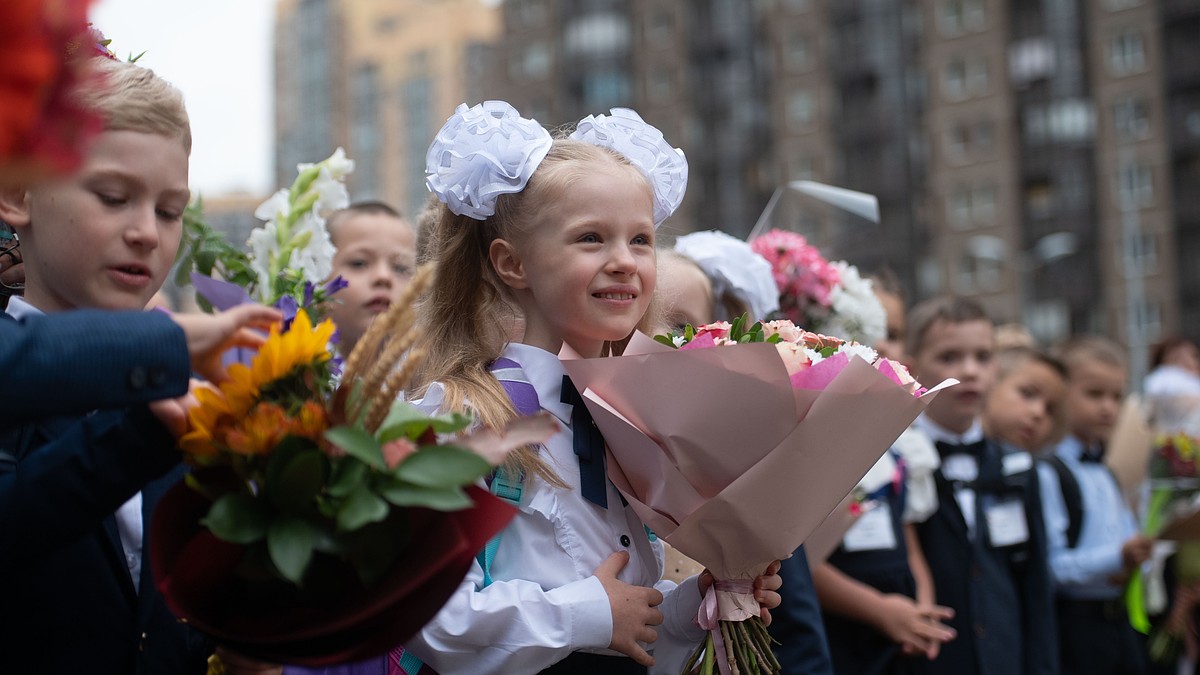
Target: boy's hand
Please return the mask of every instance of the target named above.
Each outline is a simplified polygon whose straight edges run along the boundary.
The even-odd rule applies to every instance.
[[[1143,535],[1135,535],[1123,544],[1121,551],[1123,566],[1126,571],[1131,571],[1138,567],[1148,559],[1152,553],[1153,540]]]
[[[612,639],[609,648],[627,655],[640,664],[648,667],[654,665],[654,659],[639,643],[654,643],[657,639],[657,632],[654,627],[663,624],[663,614],[656,608],[664,600],[659,590],[628,584],[617,579],[617,575],[629,561],[629,553],[618,551],[605,560],[595,571],[594,575],[599,579],[609,598],[613,617]]]
[[[193,393],[197,386],[208,386],[193,379],[190,384],[189,393],[179,398],[166,399],[149,403],[148,408],[176,440],[182,437],[187,431],[187,410],[197,403]]]
[[[183,329],[193,370],[211,382],[218,383],[227,378],[221,366],[221,354],[228,349],[235,347],[259,347],[266,339],[252,329],[268,330],[270,326],[282,320],[282,313],[278,310],[260,305],[247,304],[238,306],[215,315],[193,314],[171,314],[172,319]]]

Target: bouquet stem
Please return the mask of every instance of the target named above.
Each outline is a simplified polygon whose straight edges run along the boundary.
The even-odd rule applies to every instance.
[[[778,643],[770,637],[760,617],[755,616],[743,621],[719,621],[717,629],[708,631],[705,639],[685,664],[681,675],[776,675],[782,673],[782,669],[770,646]]]

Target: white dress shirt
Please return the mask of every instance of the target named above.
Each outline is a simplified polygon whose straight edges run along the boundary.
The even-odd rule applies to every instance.
[[[139,590],[142,552],[143,531],[142,504],[142,493],[138,491],[114,513],[117,524],[127,568],[130,574],[135,590]],[[30,304],[22,296],[12,296],[5,312],[18,321],[25,317],[44,314],[41,310]]]
[[[670,652],[682,651],[682,645],[698,646],[705,633],[693,624],[701,599],[695,577],[678,586],[662,579],[663,567],[662,542],[650,538],[633,509],[626,507],[611,481],[607,481],[608,510],[583,499],[579,489],[579,471],[570,428],[572,406],[560,402],[563,368],[556,355],[528,345],[510,344],[502,355],[521,364],[524,374],[537,391],[540,405],[560,421],[561,430],[544,444],[543,456],[569,488],[555,489],[535,477],[527,478],[518,514],[503,531],[490,572],[493,583],[482,589],[483,571],[476,560],[467,576],[437,616],[404,646],[442,675],[504,673],[537,673],[577,651],[616,654],[606,649],[612,640],[612,612],[609,598],[593,571],[614,552],[627,551],[631,558],[618,577],[626,583],[660,589],[666,598],[659,608],[665,614],[656,645]],[[435,382],[418,406],[429,412],[442,408],[444,390]]]
[[[1108,579],[1121,570],[1123,565],[1121,551],[1123,544],[1137,533],[1137,522],[1131,510],[1125,503],[1115,479],[1107,467],[1101,463],[1085,463],[1080,460],[1085,448],[1079,439],[1069,435],[1053,450],[1074,476],[1079,486],[1082,505],[1083,518],[1077,545],[1073,548],[1068,548],[1066,532],[1070,523],[1058,475],[1052,466],[1043,463],[1038,466],[1051,574],[1060,595],[1075,599],[1100,600],[1118,598],[1122,588]]]
[[[915,427],[926,434],[931,441],[968,445],[982,440],[984,436],[981,422],[977,419],[967,431],[961,434],[950,431],[929,418],[926,414],[922,414],[914,422]],[[941,472],[948,480],[969,483],[978,478],[979,466],[976,458],[963,454],[958,454],[941,459]],[[968,536],[973,538],[975,531],[976,509],[976,492],[970,487],[960,486],[955,489],[955,498],[968,529]]]

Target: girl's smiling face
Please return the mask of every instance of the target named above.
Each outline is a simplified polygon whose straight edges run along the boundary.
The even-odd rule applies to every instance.
[[[627,338],[646,312],[656,287],[656,262],[652,197],[649,185],[637,168],[612,162],[603,162],[582,178],[570,182],[551,202],[536,211],[525,233],[512,242],[497,240],[491,244],[491,260],[501,278],[513,291],[525,317],[525,343],[556,353],[564,342],[584,356],[599,356],[604,342]]]

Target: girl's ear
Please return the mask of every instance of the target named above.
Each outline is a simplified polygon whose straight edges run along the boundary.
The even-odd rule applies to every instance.
[[[502,282],[514,289],[525,289],[529,287],[524,266],[514,246],[505,240],[501,239],[496,239],[491,242],[488,249],[489,260]]]
[[[0,186],[0,220],[15,228],[27,226],[30,221],[30,213],[28,193],[23,185]]]

